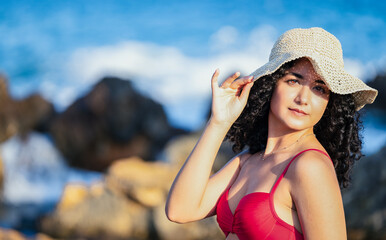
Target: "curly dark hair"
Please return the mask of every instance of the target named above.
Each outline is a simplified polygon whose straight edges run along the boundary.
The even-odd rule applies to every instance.
[[[349,186],[351,179],[351,171],[355,161],[360,159],[363,156],[361,152],[362,144],[360,131],[363,127],[360,118],[360,114],[356,111],[353,96],[350,94],[344,95],[336,94],[331,92],[328,104],[323,116],[320,120],[314,127],[314,132],[317,138],[327,151],[333,161],[340,187],[345,188]],[[226,139],[233,142],[233,152],[239,152],[247,146],[249,149],[249,153],[253,154],[265,149],[268,135],[268,116],[271,98],[278,79],[284,76],[286,71],[297,63],[295,60],[285,64],[272,74],[261,77],[252,87],[246,107],[227,133]]]

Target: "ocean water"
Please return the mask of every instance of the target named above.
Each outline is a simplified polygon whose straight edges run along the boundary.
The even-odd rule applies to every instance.
[[[73,183],[88,185],[102,180],[102,174],[95,172],[77,169],[69,167],[65,162],[59,151],[57,150],[49,136],[43,134],[32,132],[26,138],[22,138],[15,136],[0,145],[0,155],[3,163],[4,171],[4,183],[2,195],[2,205],[0,209],[0,226],[8,228],[16,228],[27,234],[33,234],[36,230],[38,217],[39,217],[53,210],[59,199],[66,184]]]

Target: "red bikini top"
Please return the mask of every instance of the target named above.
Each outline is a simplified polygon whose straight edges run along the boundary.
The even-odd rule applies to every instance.
[[[229,188],[221,195],[216,207],[217,217],[217,221],[220,227],[226,236],[230,233],[236,234],[240,240],[263,239],[277,240],[292,239],[299,240],[304,238],[302,234],[293,226],[280,219],[275,210],[274,206],[273,195],[278,185],[284,176],[293,160],[303,153],[312,150],[320,152],[330,158],[327,153],[317,149],[306,149],[293,157],[275,183],[270,193],[262,192],[255,192],[245,195],[240,201],[233,214],[229,208],[228,197]]]

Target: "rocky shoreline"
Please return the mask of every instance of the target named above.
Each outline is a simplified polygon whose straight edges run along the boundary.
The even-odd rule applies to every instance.
[[[170,222],[166,217],[164,210],[167,194],[174,177],[199,138],[201,132],[187,132],[170,126],[161,105],[139,94],[131,85],[129,81],[110,77],[102,79],[86,96],[79,99],[62,113],[56,113],[51,103],[36,95],[24,100],[13,100],[8,94],[6,80],[0,77],[0,141],[5,141],[16,135],[26,138],[33,132],[41,132],[52,136],[52,141],[70,166],[99,171],[103,179],[90,184],[78,183],[67,183],[53,211],[36,218],[37,234],[31,238],[11,229],[0,229],[0,239],[35,239],[40,240],[59,239],[63,240],[82,239],[103,240],[144,239],[225,239],[214,217],[187,224],[178,224]],[[345,209],[349,240],[378,239],[386,239],[386,162],[382,160],[386,154],[386,146],[377,153],[363,158],[353,169],[353,185],[342,192]],[[220,169],[232,156],[231,146],[225,142],[222,146],[214,165],[213,171]],[[7,170],[0,160],[1,186]],[[20,164],[34,164],[33,160],[27,162]]]

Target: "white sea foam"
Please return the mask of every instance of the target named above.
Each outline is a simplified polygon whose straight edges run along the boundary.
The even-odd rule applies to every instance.
[[[68,167],[61,155],[48,137],[39,133],[32,132],[25,139],[19,136],[15,136],[0,145],[0,153],[4,168],[4,186],[3,199],[6,203],[15,205],[22,204],[43,204],[49,202],[55,202],[60,198],[64,185],[70,182],[80,182],[86,184],[101,179],[101,174],[92,172],[72,169]]]

